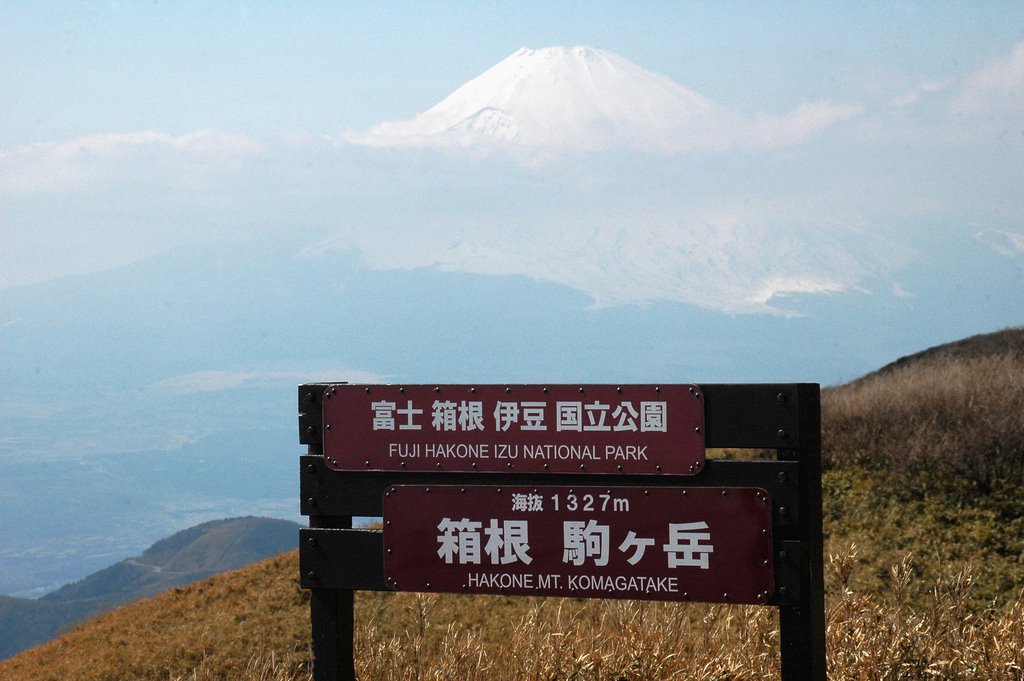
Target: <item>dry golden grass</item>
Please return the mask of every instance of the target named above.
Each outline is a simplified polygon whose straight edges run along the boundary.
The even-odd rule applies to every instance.
[[[414,614],[412,625],[404,632],[384,636],[372,620],[359,625],[357,669],[361,678],[407,681],[429,679],[709,679],[770,678],[773,665],[777,666],[777,617],[773,609],[747,609],[725,606],[700,606],[632,601],[578,601],[566,599],[526,599],[515,619],[491,624],[498,636],[448,620],[435,613],[449,598],[459,598],[465,607],[487,608],[487,598],[437,596],[418,594],[387,595],[391,608],[403,608]]]
[[[366,594],[370,599],[388,603],[378,616],[386,619],[383,628],[372,618],[359,622],[357,670],[361,679],[395,679],[399,681],[553,679],[654,681],[664,679],[709,681],[770,680],[779,678],[779,636],[776,609],[760,607],[555,599],[527,599],[525,612],[504,626],[494,623],[501,636],[496,640],[474,626],[449,619],[452,600],[457,613],[488,606],[486,598],[408,594]],[[967,597],[974,579],[970,570],[962,570],[933,585],[931,601],[925,609],[915,611],[902,600],[914,572],[909,556],[891,569],[891,584],[885,598],[854,593],[848,585],[856,564],[852,550],[831,557],[827,622],[829,678],[835,681],[969,679],[1024,680],[1024,601],[1020,598],[1009,607],[973,611]],[[392,632],[395,621],[404,621],[404,631]]]
[[[309,633],[308,595],[298,587],[297,552],[274,557],[241,571],[230,572],[126,606],[78,627],[66,635],[0,663],[0,680],[60,681],[71,680],[87,681],[197,679],[292,679],[308,662]]]
[[[982,578],[971,591],[972,607],[981,608],[990,600],[1013,600],[1024,582],[1024,458],[1024,329],[1012,329],[928,351],[849,384],[824,391],[822,401],[825,530],[833,550],[851,541],[861,546],[861,565],[854,582],[859,591],[877,593],[886,588],[887,568],[908,551],[914,551],[921,578],[910,585],[906,598],[921,607],[930,599],[930,584],[969,562],[982,567]]]
[[[666,603],[364,592],[357,595],[357,669],[361,679],[406,681],[447,680],[652,680],[755,681],[778,679],[779,619],[774,608]],[[309,681],[309,601],[297,585],[297,555],[291,553],[126,607],[84,625],[59,639],[0,664],[0,677],[6,681],[73,679],[81,681]],[[915,575],[909,556],[891,569],[888,591],[881,596],[857,593],[849,586],[858,566],[852,550],[830,559],[827,634],[830,677],[833,681],[968,679],[1024,680],[1024,600],[976,611],[968,602],[975,575],[966,568],[932,585],[930,602],[921,610],[906,604],[904,596]]]
[[[827,467],[857,465],[884,472],[918,492],[934,489],[937,479],[959,484],[962,491],[988,493],[1006,486],[1019,487],[1024,481],[1024,353],[1011,350],[993,355],[953,358],[940,355],[825,391],[822,398],[823,424],[823,455]]]
[[[829,583],[833,590],[827,611],[827,641],[830,678],[837,681],[879,679],[953,679],[1024,680],[1024,592],[1010,606],[1001,608],[993,604],[979,612],[970,605],[970,591],[975,579],[972,568],[966,567],[935,583],[930,602],[920,610],[907,606],[904,596],[913,579],[913,562],[909,554],[889,569],[890,589],[886,599],[856,594],[849,587],[854,555],[853,550],[830,557],[832,573]]]

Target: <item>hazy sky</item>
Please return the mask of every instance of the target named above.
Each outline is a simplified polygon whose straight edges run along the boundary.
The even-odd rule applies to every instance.
[[[292,234],[296,252],[327,248],[357,252],[374,268],[437,266],[491,274],[516,273],[569,285],[602,303],[668,299],[737,311],[761,310],[777,291],[842,291],[916,257],[894,239],[912,219],[935,218],[1017,257],[1024,243],[1024,9],[1019,2],[750,3],[704,2],[466,3],[6,3],[0,10],[0,286],[18,285],[117,266],[185,244],[239,243],[247,238]],[[748,146],[621,162],[590,158],[555,167],[517,169],[434,155],[402,155],[363,149],[345,141],[383,121],[409,119],[524,46],[581,45],[605,49],[694,91],[751,130],[779,121],[809,130],[777,148]],[[719,249],[699,269],[690,261],[671,262],[664,280],[651,286],[635,281],[660,255],[665,242],[681,253],[706,242]],[[550,276],[568,263],[535,259],[539,238],[547,253],[570,254],[580,271]],[[715,288],[684,292],[713,277],[712,269],[724,278]],[[788,271],[759,262],[770,256],[792,264]],[[733,291],[725,278],[750,275]],[[905,292],[898,278],[884,286]]]
[[[0,2],[0,143],[6,149],[35,142],[52,142],[94,133],[157,130],[176,135],[207,127],[260,135],[320,135],[365,128],[380,120],[412,116],[520,47],[585,44],[607,49],[736,109],[781,112],[811,99],[882,100],[903,95],[922,83],[964,77],[1024,41],[1024,9],[1019,2],[801,2],[789,3],[683,2],[429,2],[160,2],[44,2]]]

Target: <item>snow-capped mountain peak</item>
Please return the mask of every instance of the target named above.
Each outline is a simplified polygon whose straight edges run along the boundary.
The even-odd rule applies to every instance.
[[[619,147],[662,153],[680,153],[696,149],[724,150],[733,147],[747,148],[785,146],[806,136],[806,132],[854,114],[856,109],[828,104],[809,121],[807,115],[761,116],[752,121],[662,75],[647,70],[614,53],[588,46],[521,49],[460,87],[436,105],[409,120],[380,123],[365,134],[348,134],[348,141],[373,146],[425,146],[456,147],[509,145],[530,148],[569,148],[592,150]]]

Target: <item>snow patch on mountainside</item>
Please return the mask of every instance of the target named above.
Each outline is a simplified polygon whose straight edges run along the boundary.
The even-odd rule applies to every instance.
[[[346,252],[354,243],[366,265],[379,270],[398,270],[425,267],[487,275],[519,275],[559,284],[587,294],[597,308],[664,301],[685,303],[730,313],[799,314],[800,304],[791,297],[800,294],[817,295],[862,290],[865,281],[882,277],[909,258],[908,250],[845,226],[779,226],[715,216],[684,223],[669,217],[650,217],[634,225],[612,218],[591,218],[580,224],[544,220],[525,226],[498,221],[486,226],[423,224],[420,229],[399,231],[366,229],[323,241],[305,254],[310,257],[329,252]]]
[[[762,114],[752,118],[745,117],[661,75],[645,69],[612,52],[583,46],[520,50],[459,88],[433,107],[409,120],[383,122],[364,133],[348,133],[344,138],[352,143],[378,147],[498,147],[594,150],[622,148],[665,154],[677,154],[697,150],[723,151],[734,148],[753,150],[777,148],[800,144],[827,127],[862,113],[858,106],[821,102],[808,103],[785,115]]]

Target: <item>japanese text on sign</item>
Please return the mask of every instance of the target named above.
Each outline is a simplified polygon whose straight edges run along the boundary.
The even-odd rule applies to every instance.
[[[324,455],[329,467],[346,470],[578,472],[640,474],[697,474],[703,466],[704,456],[702,392],[695,386],[486,386],[338,386],[331,386],[324,395]]]
[[[554,430],[558,432],[666,432],[667,403],[663,401],[641,401],[638,410],[631,401],[616,403],[613,410],[611,404],[595,401],[591,402],[555,402]],[[411,399],[404,404],[384,400],[370,403],[373,414],[373,431],[422,430],[425,422],[434,431],[485,431],[484,403],[480,401],[434,401],[429,409],[430,419],[424,417],[425,409],[414,405]],[[493,431],[506,432],[513,428],[523,431],[548,431],[545,402],[512,402],[498,401],[491,414]]]
[[[763,490],[746,488],[728,489],[546,487],[534,488],[423,486],[392,486],[384,501],[385,575],[392,586],[418,590],[646,598],[763,603],[772,593],[771,501]]]
[[[446,517],[437,525],[438,555],[448,564],[480,564],[484,557],[493,565],[521,562],[526,565],[531,564],[528,521],[489,519],[485,523],[464,518],[457,520]],[[612,543],[610,526],[591,521],[563,521],[562,563],[580,566],[589,561],[598,566],[608,565],[610,547]],[[669,542],[660,546],[667,556],[668,568],[693,566],[709,570],[708,556],[715,550],[709,542],[711,537],[706,521],[685,523],[668,523]],[[635,566],[644,556],[647,549],[657,543],[653,537],[639,537],[634,530],[630,529],[616,549],[629,555],[626,562]]]

